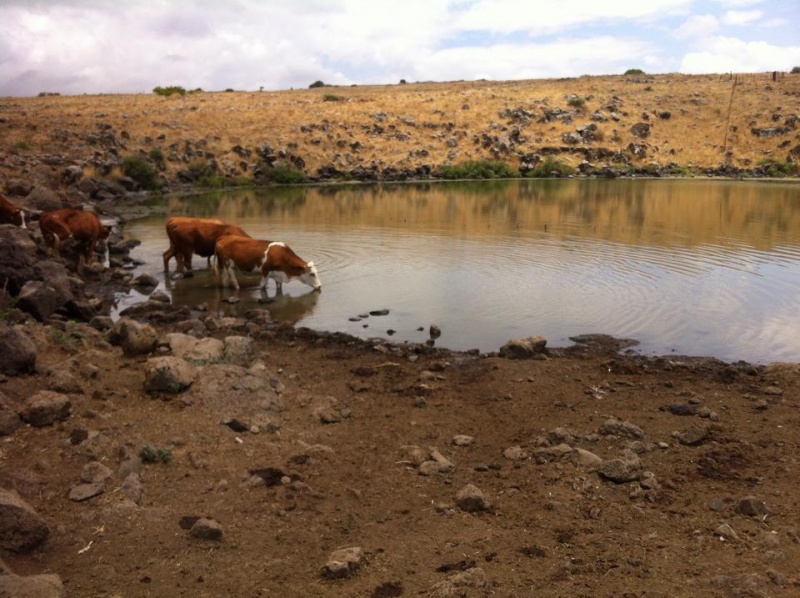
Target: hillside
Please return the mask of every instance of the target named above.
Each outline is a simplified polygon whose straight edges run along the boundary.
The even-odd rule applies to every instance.
[[[497,160],[505,163],[516,173],[526,174],[548,157],[589,174],[612,176],[628,174],[694,174],[770,175],[763,161],[775,161],[789,175],[800,154],[800,75],[752,75],[587,76],[573,79],[490,82],[413,83],[388,86],[327,87],[273,92],[201,92],[167,96],[155,95],[50,96],[0,99],[0,180],[24,179],[36,186],[65,190],[89,177],[116,183],[125,157],[138,156],[150,164],[173,190],[182,184],[218,185],[283,180],[283,167],[292,167],[313,180],[398,180],[437,177],[443,165],[457,165],[470,160]],[[82,192],[95,197],[99,192],[91,186]],[[128,191],[137,186],[123,178]]]

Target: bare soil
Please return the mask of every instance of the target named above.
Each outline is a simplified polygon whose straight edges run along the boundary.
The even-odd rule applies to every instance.
[[[246,326],[259,345],[256,367],[267,368],[273,391],[254,395],[238,404],[191,393],[155,397],[143,391],[145,357],[126,357],[89,326],[69,324],[58,328],[28,322],[38,347],[38,374],[3,380],[0,391],[19,403],[40,388],[62,389],[72,401],[72,417],[55,427],[22,427],[0,445],[0,484],[17,490],[51,526],[51,536],[32,555],[3,554],[6,564],[18,574],[57,573],[71,596],[632,596],[791,596],[800,593],[800,505],[797,492],[798,366],[757,366],[675,356],[653,359],[617,352],[619,345],[607,338],[551,352],[543,359],[515,360],[353,338],[284,327]],[[613,482],[577,459],[579,447],[609,461],[636,453],[642,469],[632,482]],[[87,464],[98,461],[113,470],[102,494],[80,503],[68,498]],[[141,464],[142,499],[137,506],[121,489],[130,462],[145,446],[172,457],[169,461]],[[322,573],[331,553],[341,547],[361,547],[364,559],[349,577],[331,580]],[[217,541],[193,537],[188,528],[199,516],[216,520],[224,533]],[[456,495],[470,483],[482,492],[487,503],[478,512],[459,507]],[[432,473],[418,465],[434,451],[453,463]],[[242,334],[241,321],[232,329],[219,322],[214,337]]]

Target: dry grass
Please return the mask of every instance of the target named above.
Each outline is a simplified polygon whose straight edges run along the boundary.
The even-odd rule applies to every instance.
[[[768,156],[786,162],[791,150],[800,146],[800,135],[796,129],[777,137],[760,138],[750,133],[753,127],[783,126],[789,116],[800,115],[800,75],[786,75],[773,82],[770,75],[685,75],[609,76],[551,80],[456,82],[310,89],[275,92],[218,92],[165,97],[155,95],[56,96],[0,99],[0,151],[4,157],[0,176],[17,176],[43,155],[60,155],[89,169],[96,163],[95,152],[110,149],[96,138],[106,128],[113,133],[114,150],[120,157],[160,147],[167,159],[168,175],[199,158],[215,158],[224,174],[248,174],[259,160],[253,150],[264,144],[302,158],[310,175],[326,164],[346,171],[358,166],[413,168],[422,164],[434,166],[478,159],[502,159],[517,169],[520,156],[549,147],[564,147],[562,135],[588,123],[598,109],[609,117],[608,105],[617,102],[617,121],[598,122],[598,139],[581,146],[607,149],[627,155],[635,166],[672,163],[689,168],[715,168],[727,161],[734,167],[751,168]],[[571,122],[540,122],[545,111],[558,109],[576,112]],[[629,129],[638,122],[649,122],[652,132],[645,141],[634,136]],[[521,108],[534,114],[529,123],[515,121],[503,111]],[[516,126],[521,134],[507,152],[496,152],[498,143],[506,142]],[[574,166],[584,158],[577,153],[562,153],[557,159]],[[628,149],[630,143],[646,144],[646,156],[634,158]],[[254,152],[245,158],[231,151],[236,145]],[[585,101],[578,109],[570,106],[571,93]],[[336,94],[337,102],[325,97]]]

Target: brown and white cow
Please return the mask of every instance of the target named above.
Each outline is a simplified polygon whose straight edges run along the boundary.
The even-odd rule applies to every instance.
[[[107,239],[111,231],[111,227],[103,225],[96,213],[78,209],[67,208],[43,213],[39,220],[39,226],[45,241],[54,256],[58,256],[61,242],[67,239],[72,239],[82,247],[84,251],[85,262],[90,264],[98,241]]]
[[[250,237],[245,231],[236,225],[228,224],[218,219],[204,219],[178,216],[167,219],[166,230],[171,246],[163,254],[165,272],[169,269],[169,260],[175,256],[177,273],[182,273],[184,269],[191,271],[192,267],[191,261],[194,253],[207,258],[209,262],[214,254],[215,244],[220,237],[229,234]]]
[[[21,227],[22,228],[26,228],[25,215],[24,211],[7,199],[4,195],[0,194],[0,224],[13,224]]]
[[[260,289],[266,290],[269,278],[275,280],[278,294],[282,292],[282,285],[295,278],[316,290],[321,292],[321,285],[314,262],[307,262],[295,254],[293,250],[284,243],[238,236],[224,236],[217,241],[215,252],[216,257],[215,272],[221,267],[222,286],[231,286],[238,289],[239,285],[234,272],[234,266],[245,272],[252,272],[258,269],[261,273]]]

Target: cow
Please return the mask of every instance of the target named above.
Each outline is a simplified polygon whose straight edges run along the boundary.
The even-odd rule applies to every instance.
[[[261,273],[260,289],[266,291],[269,278],[275,280],[278,294],[282,294],[282,285],[295,277],[316,291],[321,291],[321,285],[314,262],[307,262],[295,254],[293,250],[284,243],[238,236],[224,236],[217,241],[215,248],[216,261],[213,268],[219,277],[221,273],[222,286],[230,286],[239,290],[239,285],[234,272],[234,266],[245,272],[252,272],[258,269]]]
[[[59,256],[61,242],[67,239],[72,239],[84,249],[83,255],[87,264],[91,262],[98,241],[108,239],[112,227],[103,225],[96,213],[77,209],[67,208],[43,213],[39,220],[40,229],[46,244],[50,248],[52,255]]]
[[[24,211],[8,200],[4,195],[0,194],[0,224],[13,224],[21,227],[22,228],[27,228],[25,220],[25,215]]]
[[[238,226],[226,223],[218,219],[203,219],[177,216],[169,218],[166,224],[166,230],[170,245],[163,255],[165,273],[169,271],[169,260],[175,256],[177,273],[182,273],[184,269],[192,271],[191,259],[194,253],[207,258],[209,262],[214,254],[215,244],[220,237],[231,234],[250,238],[248,234]]]

